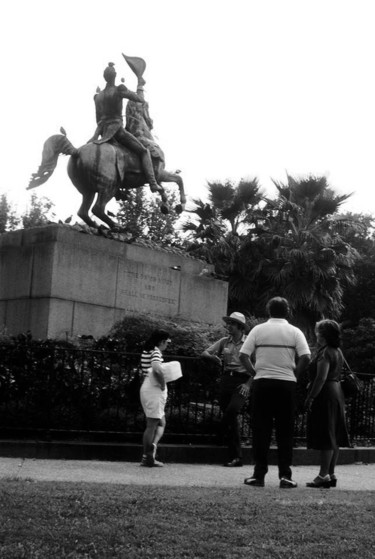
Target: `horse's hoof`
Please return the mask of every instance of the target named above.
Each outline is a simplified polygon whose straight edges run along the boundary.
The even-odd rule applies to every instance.
[[[167,206],[165,204],[161,204],[160,209],[161,213],[165,215],[169,214],[169,210]]]
[[[177,214],[181,214],[183,210],[182,206],[183,205],[179,204],[175,206],[175,211]]]

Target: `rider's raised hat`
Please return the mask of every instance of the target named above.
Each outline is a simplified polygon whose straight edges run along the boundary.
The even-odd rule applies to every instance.
[[[246,319],[244,315],[242,313],[238,312],[233,312],[228,316],[224,316],[223,318],[224,322],[235,322],[245,327],[246,325]]]

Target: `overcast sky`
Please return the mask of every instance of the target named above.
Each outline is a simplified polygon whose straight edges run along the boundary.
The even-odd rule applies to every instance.
[[[188,198],[206,197],[206,181],[257,177],[268,195],[276,194],[271,180],[284,181],[287,172],[293,176],[326,175],[332,187],[341,194],[355,192],[343,210],[375,214],[375,174],[374,170],[375,100],[374,64],[375,44],[373,0],[229,0],[104,0],[21,0],[1,3],[1,66],[3,78],[2,94],[1,143],[2,166],[0,193],[5,193],[22,208],[31,195],[25,190],[30,176],[40,165],[43,142],[63,125],[76,148],[85,143],[95,130],[94,95],[97,86],[104,87],[103,71],[109,61],[115,62],[119,83],[122,76],[130,89],[136,90],[136,79],[120,53],[143,57],[147,62],[145,91],[154,123],[154,131],[166,156],[166,167],[170,170],[181,169]],[[56,213],[62,219],[76,213],[81,199],[66,175],[67,158],[60,156],[55,174],[42,186],[31,192],[50,198],[56,205]]]

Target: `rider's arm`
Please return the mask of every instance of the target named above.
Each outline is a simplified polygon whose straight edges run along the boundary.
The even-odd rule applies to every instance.
[[[132,101],[143,103],[144,103],[143,90],[143,88],[141,92],[140,88],[137,89],[137,93],[131,91],[124,85],[122,84],[118,86],[118,90],[121,96]],[[141,95],[139,94],[138,93],[141,93]]]

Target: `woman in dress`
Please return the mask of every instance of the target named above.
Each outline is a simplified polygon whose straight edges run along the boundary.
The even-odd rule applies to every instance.
[[[307,422],[307,447],[320,451],[320,470],[318,475],[312,482],[305,484],[309,487],[335,487],[337,482],[335,474],[335,468],[339,453],[339,447],[349,446],[349,442],[345,419],[345,405],[344,396],[340,384],[340,380],[343,362],[343,356],[340,348],[341,336],[339,324],[332,320],[322,320],[316,324],[315,333],[317,338],[318,350],[316,355],[310,366],[311,380],[310,389],[305,404],[308,413]]]
[[[163,466],[162,462],[156,460],[156,453],[157,445],[161,438],[164,432],[166,423],[164,410],[167,399],[167,388],[162,369],[163,358],[162,353],[166,348],[170,340],[169,333],[163,330],[154,331],[144,347],[141,358],[141,365],[144,378],[140,391],[140,396],[141,402],[146,418],[146,428],[143,435],[143,453],[141,462],[141,466],[150,467]]]

